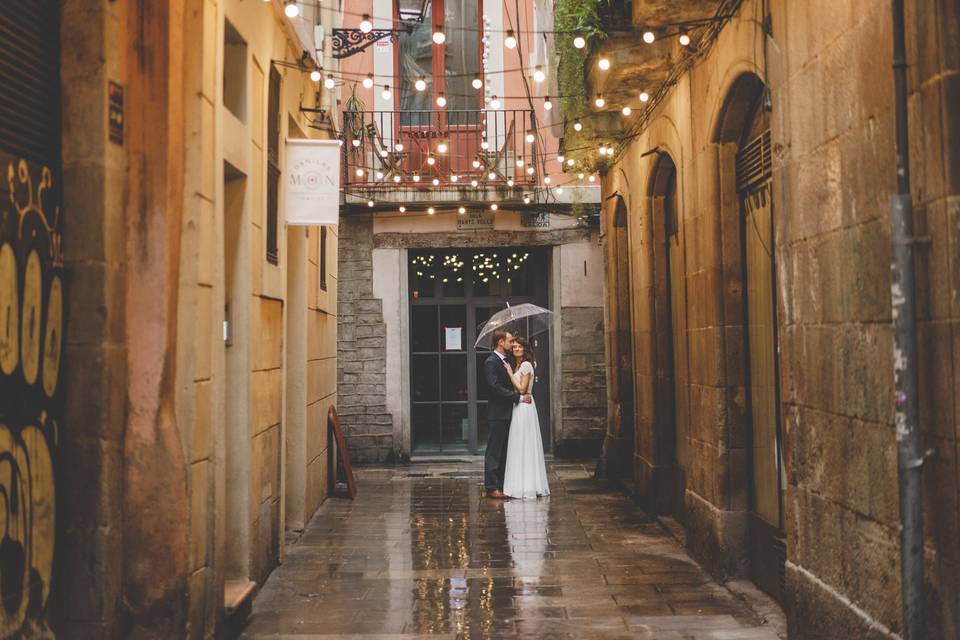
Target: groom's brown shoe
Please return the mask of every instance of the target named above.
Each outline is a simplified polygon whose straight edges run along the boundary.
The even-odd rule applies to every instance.
[[[502,491],[498,490],[493,490],[495,491],[488,492],[487,497],[495,499],[504,499],[507,497]]]

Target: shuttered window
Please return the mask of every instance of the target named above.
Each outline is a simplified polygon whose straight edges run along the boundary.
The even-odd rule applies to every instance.
[[[267,175],[266,258],[268,262],[275,265],[279,264],[278,229],[278,202],[281,174],[279,160],[280,136],[280,102],[281,76],[276,67],[272,65],[270,71],[268,105],[268,132]]]

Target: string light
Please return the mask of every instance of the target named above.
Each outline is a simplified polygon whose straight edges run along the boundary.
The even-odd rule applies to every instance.
[[[363,14],[359,26],[360,31],[365,34],[372,32],[373,26],[369,14]]]
[[[317,70],[313,70],[310,74],[310,79],[314,82],[319,82],[322,78],[322,74]]]
[[[434,207],[430,207],[427,209],[427,213],[430,215],[434,215],[435,213],[435,209]]]
[[[375,206],[375,204],[373,200],[369,200],[367,204],[369,208],[370,207],[371,208]]]
[[[530,198],[528,195],[524,195],[523,200],[524,204],[530,204],[531,199]]]
[[[440,45],[444,44],[446,38],[443,26],[439,25],[435,25],[434,30],[432,35],[432,39],[435,44]]]
[[[491,100],[490,104],[492,109],[495,110],[499,110],[501,107],[501,103],[497,96],[495,95],[494,95]]]
[[[428,155],[427,160],[427,164],[431,166],[435,165],[436,160],[435,159],[432,155]]]
[[[494,211],[498,210],[498,206],[497,203],[493,203],[490,205],[490,209]]]
[[[400,175],[394,175],[393,180],[395,183],[399,183],[401,180],[401,179]]]
[[[511,178],[507,180],[507,186],[509,187],[513,187],[514,185],[514,180]]]
[[[656,39],[656,34],[652,31],[648,30],[643,33],[642,37],[644,42],[648,44],[654,43]]]
[[[506,36],[504,40],[504,46],[509,49],[514,49],[517,45],[517,39],[515,35],[513,29],[506,31]]]
[[[488,150],[489,148],[489,142],[485,139],[481,141],[480,145],[482,150]]]
[[[330,90],[334,89],[336,84],[334,78],[332,74],[328,74],[324,82],[324,87]]]
[[[364,175],[364,170],[361,168],[357,168],[355,172],[357,177],[363,177]]]
[[[452,174],[450,178],[451,182],[456,183],[458,182],[459,178],[456,174]]]
[[[571,167],[574,166],[575,162],[573,158],[569,158],[568,160],[567,158],[567,165]]]
[[[473,88],[478,90],[482,88],[483,86],[483,81],[479,75],[476,75],[472,81],[472,84]]]
[[[598,150],[599,155],[603,156],[606,155],[606,148],[605,144],[601,144]]]
[[[527,133],[525,138],[527,143],[533,143],[535,139],[535,133],[533,129],[527,131]]]
[[[381,94],[383,99],[386,100],[390,100],[392,96],[392,93],[390,89],[390,85],[385,85]]]
[[[384,176],[383,172],[378,170],[375,175],[377,180],[381,180],[385,177]]]
[[[359,139],[353,139],[352,141],[352,145],[356,148],[358,148],[361,144],[361,140]]]
[[[581,173],[578,173],[578,179],[582,180],[584,179],[585,175],[583,172],[579,172]]]
[[[641,102],[645,103],[649,101],[650,97],[648,93],[644,91],[639,94],[639,98]]]
[[[475,168],[480,168],[481,164],[479,159],[477,158],[475,158],[472,163],[472,166]]]
[[[420,76],[415,82],[415,89],[419,92],[423,92],[426,88],[426,82],[423,76]]]
[[[418,183],[420,181],[420,177],[418,173],[414,173],[413,176],[413,181]]]
[[[588,179],[591,183],[596,181],[596,176],[592,174],[591,174]]]
[[[285,15],[289,18],[295,18],[299,15],[300,11],[298,6],[294,0],[287,0],[284,9]]]
[[[548,184],[550,184],[552,180],[550,176],[545,176],[544,179],[544,184],[550,185]]]
[[[565,188],[558,186],[556,190],[558,194],[562,194]]]
[[[471,186],[473,187],[477,187],[479,184],[478,180],[474,179],[472,179],[471,182]]]
[[[545,73],[542,66],[538,65],[535,69],[533,74],[533,78],[535,82],[540,83],[544,82],[546,77]]]
[[[563,164],[565,160],[565,156],[563,154],[559,154],[557,158],[558,162],[561,164]]]
[[[601,57],[598,62],[598,66],[601,70],[605,71],[609,70],[611,65],[609,59],[605,57]]]
[[[595,99],[595,104],[597,108],[602,108],[604,107],[606,103],[604,98],[603,98],[602,94],[597,94],[597,96]]]
[[[578,132],[582,130],[583,126],[579,119],[576,119],[574,123],[574,130]]]
[[[401,213],[405,213],[406,211],[406,207],[402,205],[399,208],[399,212]]]
[[[679,37],[679,41],[680,45],[685,47],[690,45],[691,39],[685,29],[681,29]]]
[[[528,175],[533,175],[535,171],[533,165],[529,163],[527,165],[526,171]]]
[[[436,99],[436,102],[437,106],[442,108],[446,106],[447,102],[447,100],[445,97],[444,93],[441,92]]]
[[[371,89],[374,84],[374,79],[372,73],[368,73],[366,77],[362,81],[362,86],[367,89]]]
[[[440,183],[440,182],[439,178],[435,177],[436,178],[433,178],[432,182],[434,186],[438,186]]]
[[[497,177],[495,172],[492,171],[488,173],[488,179],[491,180],[491,181],[496,179],[496,177]]]
[[[460,214],[464,214],[466,213],[466,209],[464,206],[460,206],[458,209],[458,213]]]
[[[544,105],[543,105],[545,110],[548,111],[552,110],[553,106],[549,96],[547,96],[544,101]]]
[[[632,111],[631,107],[627,105],[622,108],[622,114],[625,116],[630,116],[632,112]]]
[[[437,148],[437,152],[442,154],[447,153],[448,149],[448,145],[446,142],[442,141],[438,143]]]
[[[584,37],[580,36],[576,36],[573,41],[575,48],[579,49],[583,49],[586,45],[586,41]]]
[[[396,151],[398,152],[402,152],[404,148],[404,146],[403,144],[398,142],[395,146]]]
[[[523,168],[524,164],[523,157],[521,156],[516,160],[515,164],[517,168]]]

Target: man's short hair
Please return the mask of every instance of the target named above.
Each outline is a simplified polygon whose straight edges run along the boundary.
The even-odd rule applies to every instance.
[[[498,345],[501,340],[505,340],[510,333],[509,331],[505,330],[498,330],[493,333],[494,346]]]

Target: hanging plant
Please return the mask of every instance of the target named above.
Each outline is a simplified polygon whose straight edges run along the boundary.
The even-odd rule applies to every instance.
[[[365,109],[365,105],[362,99],[357,94],[357,85],[353,84],[351,94],[344,103],[344,112],[346,117],[345,126],[345,130],[349,132],[352,139],[358,139],[362,140],[364,136],[364,118],[362,113]],[[345,141],[349,145],[349,140]]]
[[[564,135],[566,148],[573,149],[582,146],[589,140],[593,128],[591,118],[582,119],[583,131],[575,132],[572,127],[573,121],[590,113],[587,94],[585,63],[588,52],[607,37],[600,14],[601,4],[615,0],[556,0],[554,14],[554,29],[562,34],[556,38],[556,49],[558,60],[558,87],[561,97],[559,101],[560,113],[567,125]],[[577,34],[587,40],[584,49],[577,49],[572,42]]]

